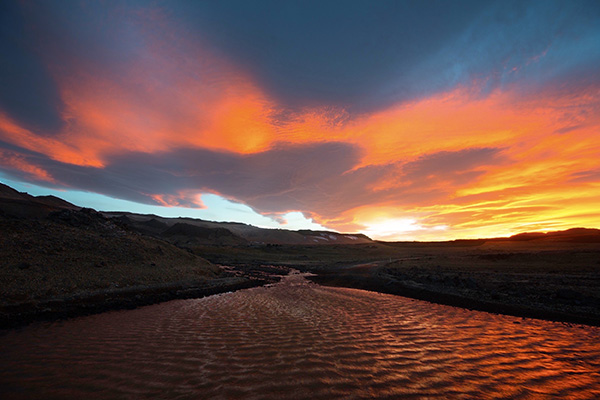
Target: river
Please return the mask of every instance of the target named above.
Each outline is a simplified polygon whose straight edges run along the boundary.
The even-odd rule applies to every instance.
[[[291,275],[278,284],[191,300],[178,300],[132,310],[118,311],[50,323],[36,323],[20,329],[2,332],[0,338],[0,399],[221,399],[410,398],[537,399],[551,398],[600,399],[600,328],[572,325],[477,312],[394,296],[351,289],[323,287],[306,281],[301,275]]]

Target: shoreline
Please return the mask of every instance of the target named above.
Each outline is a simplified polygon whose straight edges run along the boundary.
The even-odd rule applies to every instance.
[[[202,281],[182,281],[163,284],[139,285],[120,288],[90,291],[25,303],[0,305],[0,330],[15,329],[35,322],[52,321],[95,314],[111,311],[131,309],[178,299],[202,298],[207,296],[261,286],[273,282],[273,279],[261,279],[233,276]]]
[[[253,268],[246,270],[233,267],[237,274],[227,277],[213,279],[206,281],[181,281],[162,284],[140,285],[118,288],[82,292],[38,301],[8,305],[0,305],[0,330],[16,329],[35,322],[54,321],[112,311],[131,309],[178,299],[202,298],[208,296],[261,286],[278,281],[282,275],[264,274],[257,276]],[[486,301],[434,290],[430,288],[410,286],[397,281],[386,280],[372,273],[371,268],[382,263],[375,263],[366,268],[347,268],[325,271],[310,271],[314,274],[305,278],[322,286],[351,288],[401,296],[412,299],[467,309],[524,318],[531,318],[556,322],[593,326],[600,327],[600,318],[593,316],[573,314],[555,310],[535,308],[520,305]]]
[[[476,311],[480,311],[523,318],[530,318],[556,322],[593,326],[600,327],[600,318],[590,315],[582,315],[547,309],[535,308],[520,305],[486,301],[434,290],[422,287],[409,286],[397,281],[392,282],[370,274],[358,273],[352,273],[349,269],[333,271],[314,271],[315,275],[307,277],[310,281],[323,286],[341,287],[365,290],[380,293],[396,295],[437,304],[446,305]]]

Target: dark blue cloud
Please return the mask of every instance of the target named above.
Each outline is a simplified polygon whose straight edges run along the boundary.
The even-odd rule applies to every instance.
[[[294,210],[312,210],[311,205],[323,208],[335,207],[338,211],[345,206],[339,188],[346,187],[345,191],[360,193],[360,183],[352,180],[350,176],[341,177],[359,162],[361,151],[352,145],[341,143],[325,143],[312,145],[278,147],[269,151],[247,155],[198,149],[179,149],[158,154],[130,153],[110,157],[105,168],[97,168],[65,164],[51,159],[41,154],[20,149],[14,146],[7,150],[13,155],[47,171],[56,181],[54,185],[99,193],[118,198],[146,204],[157,204],[151,195],[162,194],[177,196],[179,191],[215,192],[248,204],[256,210],[266,213]],[[4,167],[6,173],[21,180],[30,181],[34,178],[26,172]],[[351,205],[360,202],[360,196],[353,196],[350,201]],[[369,181],[376,179],[376,170],[372,171]],[[43,186],[49,182],[38,181]]]
[[[176,7],[176,15],[187,22],[187,26],[239,65],[250,70],[264,87],[282,103],[290,107],[325,104],[360,110],[381,102],[377,95],[389,84],[391,79],[407,76],[434,53],[442,50],[447,43],[460,35],[470,22],[481,13],[485,3],[478,1],[430,1],[426,2],[374,1],[271,1],[251,2],[231,1],[184,3]]]
[[[40,56],[40,45],[29,28],[30,21],[27,20],[23,9],[11,1],[1,1],[0,9],[0,110],[8,114],[23,126],[46,134],[58,131],[63,123],[60,113],[62,105],[56,85]]]
[[[455,85],[479,83],[483,94],[499,87],[513,87],[517,85],[525,92],[541,91],[550,86],[554,88],[595,84],[600,85],[600,74],[596,67],[600,62],[600,1],[577,1],[569,2],[548,0],[543,2],[527,1],[505,1],[491,4],[478,18],[471,21],[468,27],[454,40],[448,42],[439,53],[431,54],[428,60],[409,76],[410,81],[420,85],[425,90],[447,90]],[[395,85],[390,85],[392,92]]]
[[[24,17],[25,29],[31,40],[31,48],[42,57],[41,66],[59,75],[81,74],[91,76],[100,72],[108,76],[118,78],[119,74],[131,67],[130,63],[147,55],[148,34],[152,31],[143,25],[150,19],[144,13],[151,5],[146,2],[132,1],[115,2],[73,1],[56,2],[50,1],[31,1],[21,5],[20,10]]]
[[[348,1],[344,2],[272,1],[250,2],[234,1],[178,3],[173,9],[174,15],[186,22],[187,28],[211,43],[236,63],[250,70],[264,87],[283,104],[292,107],[317,104],[335,105],[359,112],[417,98],[477,81],[483,93],[503,85],[526,84],[536,90],[535,84],[564,84],[565,79],[600,83],[597,67],[600,57],[600,1],[426,1]]]
[[[104,168],[87,167],[64,164],[37,153],[22,151],[13,147],[11,152],[30,163],[47,171],[56,181],[56,185],[99,193],[118,198],[146,204],[157,204],[152,194],[178,196],[180,192],[216,192],[225,197],[241,202],[264,214],[280,213],[295,210],[336,218],[346,211],[366,204],[401,203],[406,206],[413,204],[422,205],[437,201],[456,190],[457,186],[466,184],[478,178],[486,166],[502,164],[506,161],[501,155],[501,148],[479,148],[429,154],[409,163],[399,162],[355,168],[360,162],[362,151],[349,143],[331,143],[281,146],[264,152],[246,155],[202,149],[180,149],[156,154],[128,153],[111,157]],[[25,172],[3,168],[9,175],[25,181],[33,179]],[[179,199],[184,205],[186,199]],[[44,185],[48,182],[37,182]]]
[[[62,113],[64,105],[60,95],[58,78],[71,78],[75,76],[93,77],[96,73],[120,79],[130,67],[131,61],[146,56],[147,48],[141,21],[148,21],[140,10],[150,5],[133,2],[117,2],[113,3],[65,1],[61,2],[43,1],[21,2],[9,0],[0,2],[0,110],[19,122],[23,126],[42,136],[58,132],[65,122]]]
[[[144,50],[144,42],[141,34],[132,23],[134,16],[123,2],[121,8],[116,2],[109,6],[100,2],[76,2],[72,1],[56,2],[43,1],[21,2],[8,0],[0,2],[0,88],[0,109],[25,127],[41,135],[57,133],[64,124],[62,112],[64,107],[59,91],[57,76],[68,77],[78,74],[92,76],[99,71],[118,77],[129,62]]]
[[[402,166],[402,179],[412,183],[410,184],[415,187],[432,185],[435,182],[443,182],[446,186],[449,182],[452,187],[468,183],[486,172],[483,167],[500,164],[506,162],[506,158],[501,155],[502,149],[496,148],[470,148],[457,151],[444,151],[425,155],[414,161],[407,163]]]

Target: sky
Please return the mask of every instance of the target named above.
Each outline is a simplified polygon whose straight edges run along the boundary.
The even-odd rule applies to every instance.
[[[5,1],[0,3],[0,181],[33,195],[53,194],[79,205],[93,208],[250,223],[259,226],[290,229],[327,229],[343,232],[360,232],[382,240],[438,240],[506,236],[527,231],[547,231],[581,227],[600,228],[600,1],[586,1],[308,1]]]

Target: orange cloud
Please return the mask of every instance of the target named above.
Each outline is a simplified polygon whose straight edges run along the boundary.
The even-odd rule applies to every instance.
[[[201,199],[201,195],[194,191],[181,191],[173,195],[165,194],[151,194],[147,195],[152,199],[158,204],[165,207],[181,207],[196,208],[205,209],[206,207]]]
[[[49,173],[45,170],[27,161],[24,157],[9,151],[0,150],[0,166],[4,167],[8,169],[12,169],[24,172],[32,178],[36,180],[52,183],[57,183]]]
[[[342,142],[361,148],[363,157],[353,170],[373,166],[390,166],[388,173],[355,189],[370,193],[368,204],[348,205],[345,211],[327,213],[327,206],[317,207],[306,202],[306,211],[319,223],[330,228],[346,231],[361,229],[374,236],[394,238],[394,223],[397,227],[397,238],[443,239],[507,235],[525,230],[566,228],[574,226],[600,226],[600,185],[599,181],[573,182],[574,174],[599,169],[600,149],[600,88],[590,88],[568,92],[547,91],[535,97],[525,96],[515,87],[483,95],[477,83],[368,114],[352,116],[342,109],[317,107],[293,112],[284,109],[265,93],[242,67],[233,65],[216,56],[199,43],[166,41],[173,36],[149,36],[145,53],[116,72],[89,65],[78,65],[75,59],[71,67],[53,68],[63,103],[63,129],[54,136],[41,135],[24,128],[0,112],[0,139],[9,144],[41,154],[61,163],[98,168],[107,168],[112,157],[132,153],[165,153],[178,149],[205,149],[242,154],[265,152],[281,143],[293,145],[333,142]],[[506,162],[474,165],[461,172],[463,179],[441,179],[441,171],[411,178],[403,167],[428,155],[483,148],[500,149]],[[38,179],[53,183],[52,173],[22,157],[5,151],[1,153],[2,166],[23,171]],[[158,204],[203,206],[200,199],[185,191],[150,195]],[[322,193],[322,197],[335,198],[336,210],[342,208],[346,199],[335,197],[336,193]],[[241,198],[237,201],[251,203],[252,199]],[[318,196],[312,196],[311,201],[318,202]]]
[[[79,154],[85,154],[92,164],[102,164],[106,158],[113,154],[132,152],[154,153],[184,147],[197,147],[244,153],[262,150],[270,144],[273,133],[269,119],[270,105],[252,84],[239,77],[233,76],[228,79],[206,76],[201,80],[191,80],[177,77],[176,65],[166,65],[160,69],[172,69],[167,76],[178,78],[167,86],[144,82],[115,82],[112,77],[91,77],[87,79],[68,79],[64,84],[62,95],[66,106],[65,115],[68,124],[60,139],[71,144]],[[62,162],[80,163],[78,159],[63,157]]]
[[[599,170],[600,151],[600,90],[591,88],[582,93],[545,93],[536,99],[520,97],[518,92],[496,92],[485,98],[472,98],[468,91],[460,90],[381,112],[354,122],[346,128],[358,133],[347,133],[348,140],[360,142],[367,149],[362,165],[415,159],[421,155],[444,151],[454,151],[481,146],[501,148],[508,162],[473,169],[481,174],[476,179],[459,184],[436,180],[436,188],[423,183],[422,189],[445,189],[446,197],[431,200],[424,197],[420,204],[405,200],[401,194],[407,175],[401,172],[376,183],[370,190],[379,191],[398,189],[398,201],[387,200],[354,208],[335,218],[317,217],[316,222],[343,230],[361,230],[375,237],[405,239],[418,238],[425,240],[503,236],[525,231],[563,229],[578,226],[600,227],[600,212],[596,209],[600,201],[600,181],[592,178],[579,182],[574,178],[580,172]],[[395,223],[398,227],[395,235],[389,233]]]

